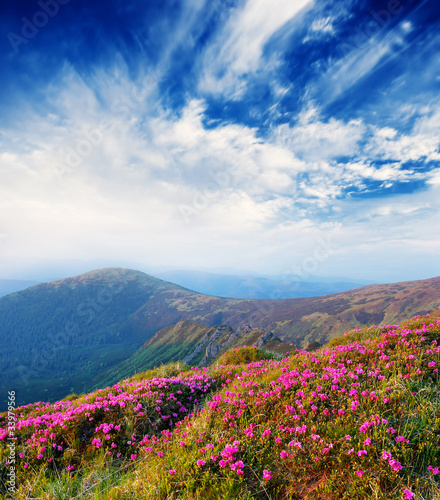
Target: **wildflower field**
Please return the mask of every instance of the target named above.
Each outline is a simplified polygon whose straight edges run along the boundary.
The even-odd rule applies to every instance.
[[[55,403],[38,403],[18,408],[15,412],[17,490],[10,498],[63,499],[362,499],[440,499],[440,315],[438,311],[430,315],[412,318],[401,325],[390,325],[350,331],[316,352],[297,350],[284,359],[278,359],[254,347],[235,349],[224,354],[215,365],[204,368],[191,368],[179,363],[167,365],[86,395],[69,397]],[[6,478],[11,452],[8,447],[8,414],[0,415],[0,493],[7,499]]]

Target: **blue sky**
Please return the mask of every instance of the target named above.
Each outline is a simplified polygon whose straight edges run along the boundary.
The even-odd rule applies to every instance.
[[[434,1],[184,0],[154,1],[19,0],[0,7],[0,56],[2,72],[0,99],[0,277],[24,277],[45,266],[57,266],[68,274],[73,266],[128,265],[152,271],[169,268],[232,269],[263,274],[310,274],[391,281],[432,277],[440,274],[440,98],[440,6]]]

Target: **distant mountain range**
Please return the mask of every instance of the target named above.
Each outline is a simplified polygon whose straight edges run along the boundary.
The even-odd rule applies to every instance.
[[[353,280],[346,278],[335,278],[313,277],[302,278],[289,275],[285,277],[270,277],[250,275],[219,274],[205,271],[187,270],[175,270],[159,273],[159,278],[172,282],[200,293],[222,297],[237,298],[269,299],[276,298],[295,298],[310,297],[346,291],[373,283],[363,280]]]
[[[4,279],[0,279],[0,297],[22,290],[35,285],[39,283],[36,281],[24,280]]]
[[[371,324],[394,323],[409,316],[426,313],[440,306],[440,278],[386,285],[370,285],[350,291],[319,297],[273,300],[222,298],[201,294],[137,271],[116,268],[98,270],[74,277],[42,284],[0,298],[0,354],[1,388],[4,395],[9,390],[16,390],[21,404],[38,400],[54,400],[72,392],[82,392],[94,387],[115,369],[128,374],[138,366],[140,360],[144,369],[170,359],[177,353],[185,356],[196,349],[198,344],[208,333],[207,329],[221,325],[231,329],[230,335],[246,325],[259,330],[260,337],[269,332],[286,344],[304,346],[313,341],[322,343],[350,328]],[[185,323],[178,337],[175,325],[184,320],[197,323]],[[167,338],[163,333],[147,344],[159,331],[170,326]],[[227,341],[226,333],[218,342]],[[138,352],[146,342],[143,352]]]
[[[366,280],[355,280],[343,277],[324,277],[316,276],[302,277],[288,276],[284,277],[268,276],[261,276],[250,274],[225,274],[196,270],[172,270],[157,274],[158,278],[165,280],[200,293],[219,297],[236,298],[268,299],[277,298],[300,298],[331,294],[349,290],[374,283]],[[38,280],[0,279],[0,297],[19,291],[43,282],[51,281],[56,278]]]

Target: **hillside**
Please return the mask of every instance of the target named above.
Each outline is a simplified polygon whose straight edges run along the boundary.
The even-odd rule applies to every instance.
[[[182,288],[139,272],[120,269],[105,269],[66,279],[40,285],[0,298],[0,369],[2,373],[1,388],[4,392],[13,385],[20,394],[24,403],[42,399],[61,397],[69,392],[85,390],[95,374],[122,361],[131,355],[159,328],[167,325],[167,320],[159,318],[151,328],[144,326],[142,332],[124,327],[136,310],[147,305],[152,311],[159,308],[172,295],[184,296],[190,292]]]
[[[11,487],[16,499],[34,498],[55,500],[69,498],[110,500],[223,499],[317,500],[414,499],[440,499],[440,310],[430,315],[414,318],[398,325],[357,329],[331,341],[329,345],[312,353],[298,349],[283,359],[269,358],[259,349],[249,347],[228,351],[210,368],[189,368],[182,363],[166,365],[78,398],[72,397],[54,404],[42,403],[11,409],[17,419],[15,430],[16,480]],[[11,463],[9,443],[8,414],[0,414],[0,494],[6,494]]]
[[[97,387],[114,383],[120,379],[152,368],[161,364],[180,361],[192,366],[207,366],[211,364],[229,349],[248,345],[255,346],[280,354],[285,354],[295,349],[293,345],[284,343],[270,332],[263,332],[257,328],[253,329],[248,324],[235,330],[225,325],[219,325],[212,327],[208,327],[196,322],[188,320],[182,320],[176,324],[160,330],[129,358],[110,370],[101,378],[97,382]]]
[[[440,306],[440,278],[387,285],[367,286],[351,291],[315,298],[260,300],[219,298],[196,293],[137,271],[122,269],[103,269],[66,279],[43,284],[0,298],[0,367],[2,377],[0,389],[5,392],[13,385],[19,393],[22,403],[62,397],[69,393],[91,390],[105,373],[129,358],[158,331],[184,320],[195,321],[205,326],[225,325],[235,330],[246,325],[272,333],[286,343],[305,346],[308,342],[316,340],[322,343],[348,329],[372,323],[395,323],[408,316],[420,314]],[[157,358],[158,364],[164,359]]]
[[[271,331],[285,342],[303,346],[309,341],[315,340],[324,343],[333,336],[338,335],[350,328],[371,324],[392,323],[401,320],[406,317],[427,312],[440,306],[440,276],[433,279],[382,285],[370,285],[353,290],[325,296],[308,298],[263,300],[237,299],[227,299],[197,294],[193,296],[175,296],[167,300],[167,312],[170,318],[173,314],[180,315],[180,319],[190,319],[209,326],[224,324],[236,329],[247,324],[265,331]],[[131,316],[130,327],[134,330],[144,330],[154,322],[158,312],[152,311],[147,305],[142,307]]]

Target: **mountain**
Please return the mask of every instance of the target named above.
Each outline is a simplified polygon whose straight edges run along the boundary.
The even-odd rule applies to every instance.
[[[158,319],[151,329],[146,328],[141,332],[124,327],[136,310],[148,303],[153,311],[166,301],[166,297],[173,293],[186,294],[185,290],[179,287],[136,271],[117,269],[103,269],[75,277],[43,284],[0,298],[0,367],[2,374],[2,388],[15,386],[21,395],[21,401],[25,402],[62,396],[74,390],[83,391],[95,374],[126,359],[160,328],[169,324],[166,319]]]
[[[193,270],[176,270],[160,273],[158,277],[204,294],[225,297],[261,299],[282,298],[295,298],[310,297],[341,292],[372,283],[360,280],[352,280],[345,278],[332,278],[312,277],[300,280],[288,275],[285,279],[280,278],[249,275],[229,275]]]
[[[0,279],[0,297],[19,291],[38,284],[38,282],[34,281],[24,280],[4,279]]]
[[[229,299],[203,295],[137,271],[111,268],[94,271],[75,277],[38,285],[0,298],[0,369],[2,376],[0,388],[4,394],[14,386],[22,403],[63,397],[70,392],[82,392],[96,386],[97,381],[106,373],[128,359],[161,329],[177,324],[180,320],[191,320],[207,327],[225,325],[235,330],[246,325],[274,334],[284,342],[303,346],[312,341],[324,342],[348,329],[372,323],[395,323],[406,317],[432,310],[440,306],[440,278],[386,285],[372,285],[341,293],[319,297],[269,300]],[[156,356],[155,363],[160,364],[163,360]]]

